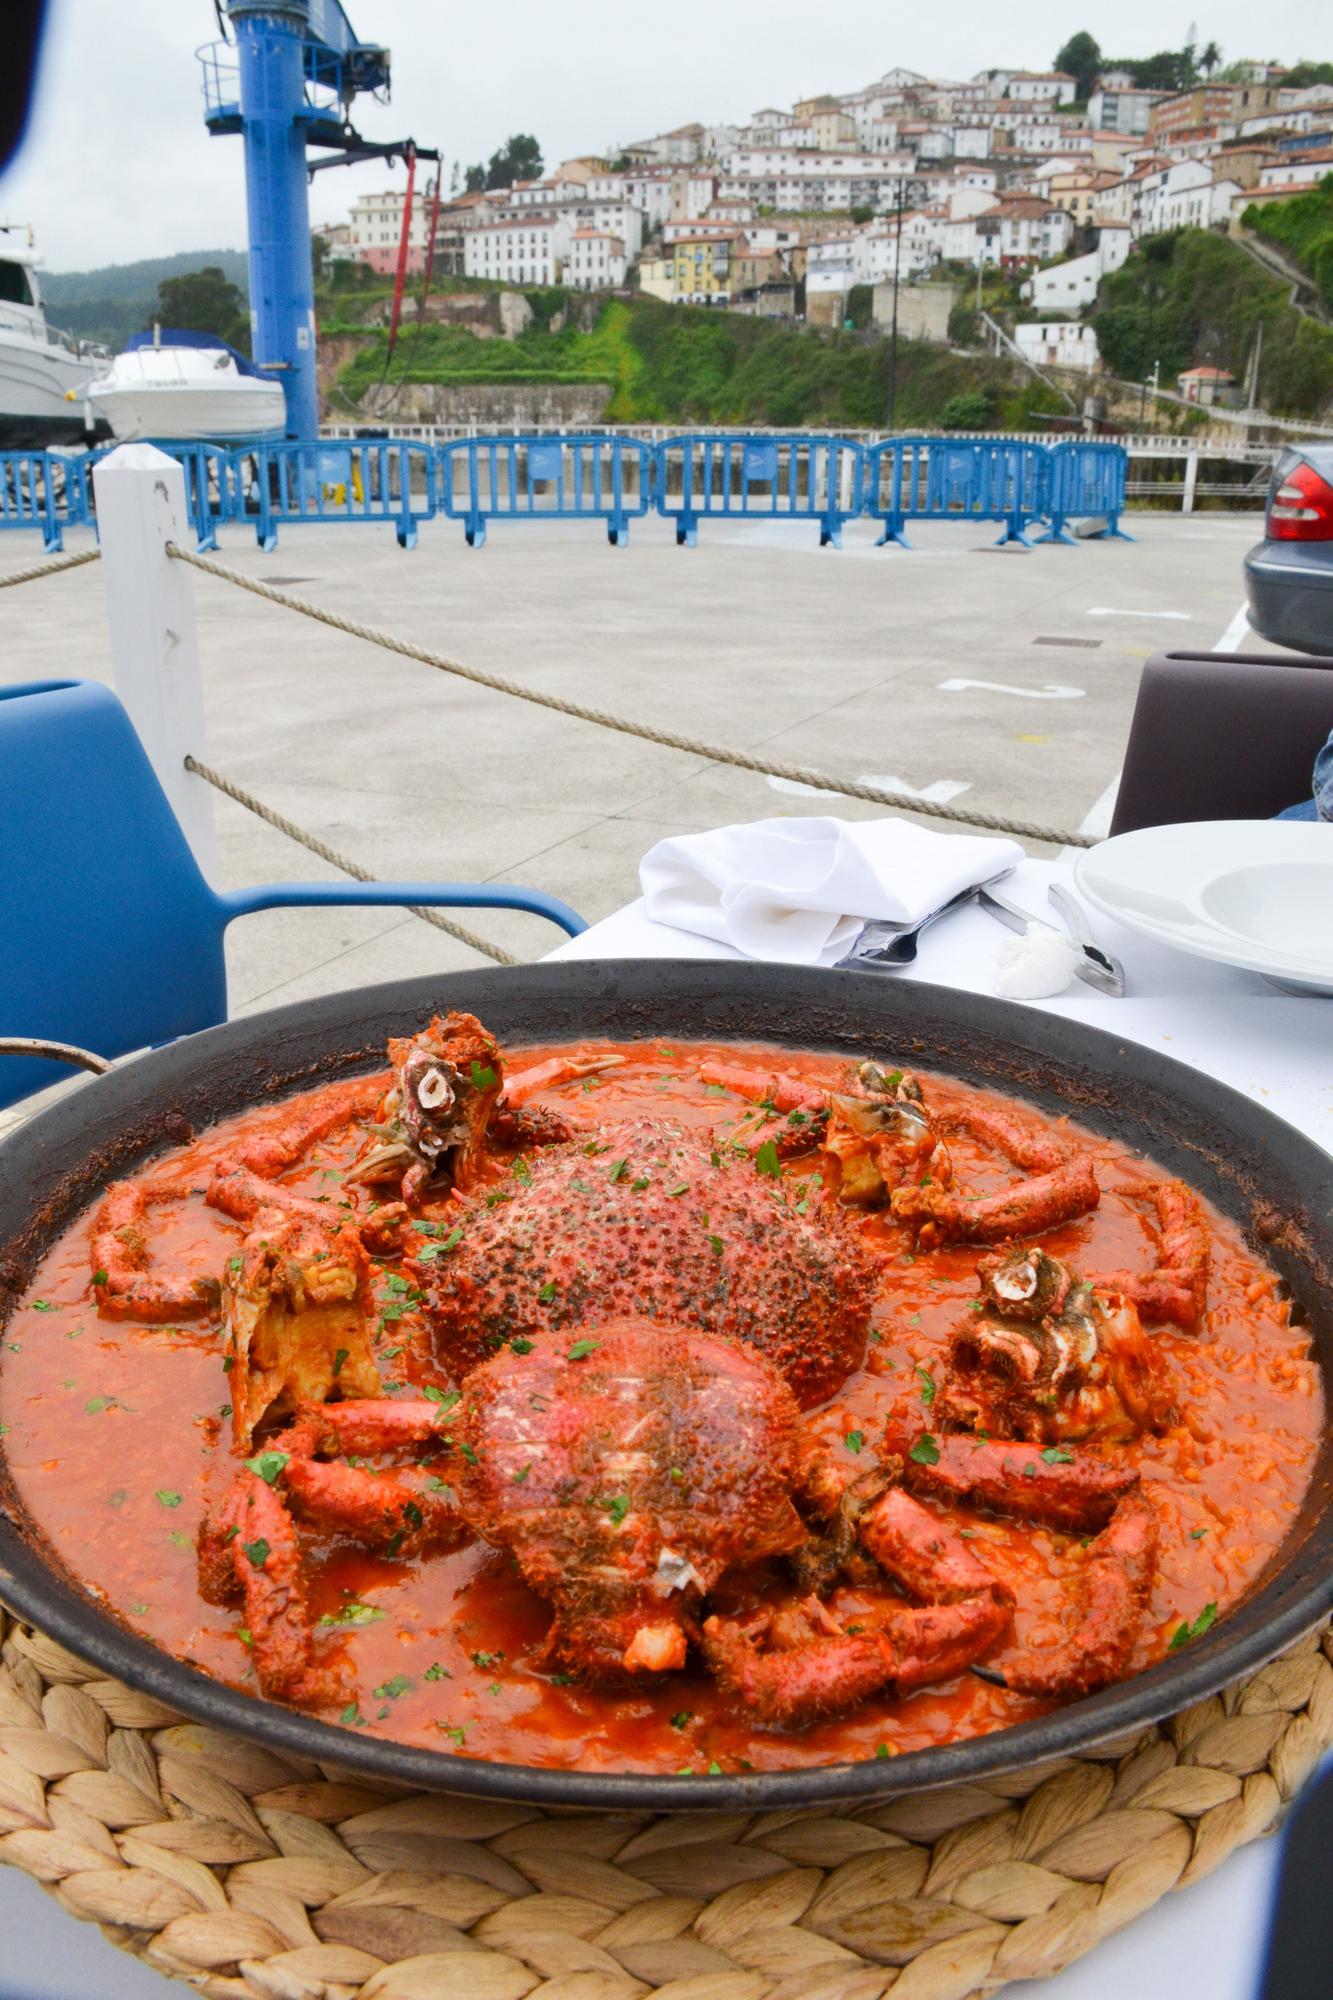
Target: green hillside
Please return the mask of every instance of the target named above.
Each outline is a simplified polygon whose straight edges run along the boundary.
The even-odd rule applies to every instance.
[[[535,296],[539,320],[514,341],[484,340],[458,327],[428,325],[403,336],[386,381],[455,384],[607,383],[613,390],[607,421],[869,427],[884,423],[888,372],[887,339],[831,332],[714,310],[670,306],[648,299],[606,302],[589,332],[567,323],[555,334],[547,329],[553,302],[551,293]],[[958,357],[942,347],[902,341],[899,346],[896,417],[899,426],[948,423],[951,404],[968,399],[955,422],[1020,428],[1052,400],[1041,386],[986,357]],[[364,334],[358,351],[339,376],[339,389],[353,402],[385,382],[385,336],[379,329]]]
[[[80,337],[102,341],[114,348],[122,347],[129,335],[150,325],[157,305],[158,285],[162,280],[213,266],[221,268],[226,278],[248,291],[248,264],[246,252],[234,250],[200,250],[78,272],[59,273],[43,271],[38,275],[44,303],[52,323]]]
[[[1193,365],[1218,365],[1244,381],[1258,329],[1264,332],[1258,398],[1274,414],[1316,418],[1333,405],[1333,330],[1299,314],[1288,302],[1289,286],[1265,273],[1234,241],[1210,231],[1180,230],[1144,239],[1122,268],[1103,280],[1092,320],[1103,356],[1118,376],[1131,382],[1144,380],[1160,364],[1162,386],[1172,388],[1177,374]]]
[[[1333,174],[1325,175],[1318,189],[1279,202],[1250,205],[1242,216],[1245,227],[1278,243],[1294,256],[1314,280],[1324,301],[1333,307]]]

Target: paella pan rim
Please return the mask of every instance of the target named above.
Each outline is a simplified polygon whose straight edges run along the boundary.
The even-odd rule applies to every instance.
[[[1326,1385],[1333,1379],[1333,1158],[1303,1134],[1212,1077],[1081,1022],[969,993],[886,977],[747,963],[642,959],[562,962],[414,978],[249,1016],[148,1054],[72,1091],[0,1143],[0,1326],[50,1243],[111,1179],[216,1120],[320,1083],[382,1067],[385,1037],[413,1032],[433,1013],[457,1007],[479,1014],[504,1042],[516,1045],[594,1037],[759,1041],[888,1058],[1012,1092],[1137,1147],[1205,1192],[1280,1272],[1308,1318]],[[477,1760],[356,1733],[217,1682],[128,1629],[70,1575],[22,1515],[0,1452],[0,1599],[79,1657],[186,1716],[296,1756],[424,1789],[553,1806],[605,1809],[760,1809],[846,1803],[998,1777],[1137,1732],[1260,1668],[1333,1610],[1333,1442],[1326,1433],[1301,1513],[1266,1574],[1207,1636],[1143,1674],[1030,1722],[895,1757],[798,1769],[710,1777],[581,1771]]]

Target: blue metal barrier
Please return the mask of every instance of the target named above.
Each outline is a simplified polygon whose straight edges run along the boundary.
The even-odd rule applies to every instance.
[[[278,526],[285,522],[386,521],[394,525],[399,545],[407,550],[416,546],[418,524],[438,512],[436,455],[429,445],[386,438],[342,441],[261,441],[232,451],[237,514],[254,517],[259,545],[267,551],[276,547]]]
[[[884,523],[878,547],[891,542],[907,548],[906,521],[962,519],[1004,522],[999,544],[1014,541],[1031,546],[1025,529],[1047,512],[1048,448],[1014,440],[959,440],[919,437],[893,439],[866,449],[863,482],[864,513]]]
[[[656,447],[656,501],[658,514],[675,521],[677,545],[695,546],[699,519],[710,517],[812,520],[819,524],[821,546],[840,546],[843,524],[861,513],[864,448],[846,440],[795,435],[746,437],[691,434],[665,440]]]
[[[483,547],[489,520],[564,519],[605,521],[610,544],[625,547],[631,519],[646,516],[654,500],[653,455],[650,446],[631,439],[580,434],[563,436],[486,437],[447,443],[438,448],[441,511],[449,518],[463,521],[468,546]]]
[[[84,458],[42,450],[0,451],[0,530],[37,529],[42,533],[46,553],[59,553],[63,547],[63,529],[86,524],[88,519],[88,490]]]
[[[201,441],[146,440],[181,464],[184,477],[187,512],[200,553],[217,550],[217,528],[221,523],[241,518],[243,512],[237,454],[227,448]],[[110,445],[88,454],[80,462],[89,491],[88,521],[96,526],[96,468],[118,446]]]
[[[1091,532],[1091,538],[1135,539],[1119,528],[1118,521],[1126,500],[1128,455],[1123,446],[1107,442],[1070,442],[1057,445],[1050,451],[1048,511],[1050,526],[1038,541],[1071,543],[1066,523],[1073,518],[1105,519],[1106,525]]]

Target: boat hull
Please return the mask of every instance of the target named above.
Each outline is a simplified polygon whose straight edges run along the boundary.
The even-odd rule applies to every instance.
[[[92,406],[106,418],[118,440],[146,438],[195,441],[234,439],[281,435],[285,424],[285,399],[280,386],[245,380],[232,385],[224,382],[196,387],[179,384],[95,385],[89,395]]]
[[[84,441],[90,432],[83,400],[68,401],[67,391],[82,392],[89,380],[94,363],[46,341],[28,338],[16,328],[0,326],[0,444],[5,448],[38,448],[48,443]],[[105,436],[109,430],[104,420],[92,427]]]

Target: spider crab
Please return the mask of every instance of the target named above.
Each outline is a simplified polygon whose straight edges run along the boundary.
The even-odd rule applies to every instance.
[[[1065,1641],[1007,1674],[1011,1688],[1057,1697],[1080,1693],[1124,1672],[1145,1606],[1155,1559],[1155,1521],[1132,1467],[998,1440],[888,1436],[879,1464],[862,1472],[813,1440],[777,1367],[751,1347],[662,1321],[620,1319],[591,1325],[577,1341],[549,1334],[478,1365],[449,1397],[308,1405],[243,1470],[200,1538],[200,1587],[212,1602],[243,1601],[261,1687],[284,1700],[329,1700],[334,1681],[318,1658],[305,1600],[297,1520],[395,1555],[425,1554],[472,1532],[511,1554],[528,1584],[552,1605],[553,1623],[535,1664],[621,1684],[684,1666],[690,1647],[761,1727],[795,1729],[891,1689],[902,1693],[951,1676],[989,1654],[1009,1631],[1013,1598],[930,1501],[964,1499],[1092,1536]],[[795,1588],[737,1617],[709,1607],[729,1571],[764,1559],[788,1564]],[[851,1628],[828,1600],[844,1577],[870,1589]],[[347,1457],[406,1452],[407,1468],[373,1471]]]

